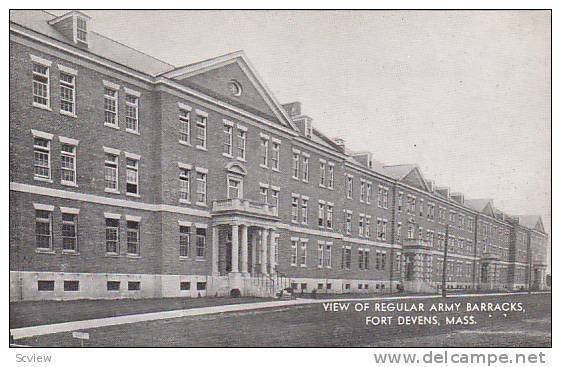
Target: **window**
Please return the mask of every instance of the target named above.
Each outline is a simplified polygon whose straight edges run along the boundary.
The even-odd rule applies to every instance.
[[[55,282],[51,280],[38,280],[37,284],[38,288],[38,291],[54,291],[55,286]]]
[[[118,191],[118,156],[110,153],[106,153],[105,156],[104,179],[105,183],[105,188],[114,191]]]
[[[421,198],[420,200],[419,207],[419,216],[424,216],[424,199]]]
[[[81,17],[77,17],[76,22],[77,20],[77,31],[76,36],[78,41],[85,43],[87,43],[87,23],[85,19]]]
[[[205,282],[197,282],[197,285],[196,286],[198,291],[206,290],[206,287],[207,283]]]
[[[138,133],[138,97],[131,94],[126,94],[125,100],[126,112],[126,130],[133,132]]]
[[[308,224],[308,199],[304,198],[302,198],[301,201],[301,211],[302,223],[304,224]]]
[[[232,156],[232,152],[233,146],[232,148],[233,142],[233,137],[232,126],[225,124],[224,127],[224,146],[223,153],[228,156]]]
[[[388,196],[389,190],[388,188],[383,186],[379,186],[378,189],[378,199],[377,203],[378,207],[386,209],[388,208]]]
[[[41,64],[33,63],[33,104],[36,105],[49,108],[50,106],[50,100],[49,71],[49,67]]]
[[[196,231],[196,258],[201,259],[205,258],[206,250],[206,229],[204,228],[197,228]]]
[[[397,209],[398,211],[402,211],[403,207],[403,192],[399,192],[397,198]]]
[[[324,261],[324,266],[328,268],[331,268],[332,258],[332,245],[330,244],[326,244],[325,248]]]
[[[362,270],[368,270],[369,268],[369,252],[371,252],[367,249],[359,249],[358,252],[359,269]]]
[[[307,156],[303,156],[302,159],[302,181],[304,182],[308,182],[309,178],[309,159]]]
[[[66,213],[62,212],[62,226],[61,231],[63,251],[77,251],[77,214]]]
[[[207,177],[207,173],[197,172],[196,176],[197,184],[197,203],[199,204],[206,205]]]
[[[126,158],[126,192],[129,194],[138,195],[139,191],[138,186],[139,186],[138,173],[138,160],[130,158]]]
[[[360,186],[360,194],[359,198],[360,202],[365,202],[366,200],[366,182],[362,180],[361,179]]]
[[[179,241],[179,253],[180,257],[189,257],[190,255],[191,241],[191,228],[188,226],[180,226]]]
[[[268,187],[264,186],[260,186],[260,191],[261,203],[266,204],[268,203]]]
[[[345,211],[346,227],[346,232],[349,236],[351,234],[352,228],[352,212],[348,211]]]
[[[381,257],[382,259],[382,253],[380,251],[376,251],[375,264],[375,269],[378,270],[383,270],[382,265],[381,267],[382,263]]]
[[[333,164],[329,164],[328,167],[328,183],[327,187],[330,189],[333,189],[334,185],[334,166]]]
[[[325,204],[321,202],[319,202],[318,205],[318,226],[321,227],[325,225]]]
[[[369,204],[371,203],[372,189],[372,184],[369,182],[367,182],[366,189],[366,203]]]
[[[359,217],[359,236],[362,237],[364,236],[364,228],[365,222],[364,224],[365,218],[366,217],[362,214],[360,214]]]
[[[298,209],[299,199],[297,196],[293,196],[292,198],[291,211],[291,221],[295,223],[298,222]]]
[[[180,284],[180,291],[186,291],[190,290],[190,282],[185,281],[181,281]]]
[[[378,218],[377,221],[377,238],[380,240],[384,241],[386,240],[387,226],[387,220]]]
[[[119,254],[119,219],[110,218],[106,218],[106,252],[112,254]]]
[[[318,267],[323,267],[324,261],[324,244],[318,242]]]
[[[66,144],[61,144],[61,183],[65,183],[75,185],[76,183],[76,147],[72,145]]]
[[[342,249],[341,268],[343,269],[350,270],[351,266],[351,248],[347,246],[344,246]]]
[[[132,221],[128,220],[127,223],[127,253],[133,255],[139,255],[140,230],[139,229],[140,223],[136,221]]]
[[[180,179],[180,201],[185,202],[190,202],[190,170],[185,168],[180,168],[179,181]]]
[[[36,137],[34,140],[34,175],[35,179],[44,180],[51,180],[51,172],[50,165],[51,167],[50,153],[51,141],[46,139]]]
[[[48,250],[52,249],[52,215],[51,211],[45,210],[35,210],[36,222],[35,230],[36,238],[36,247],[39,249],[46,249]]]
[[[60,72],[60,92],[61,108],[61,112],[65,112],[74,115],[75,113],[75,76],[65,73]]]
[[[326,163],[324,162],[320,162],[320,176],[319,185],[322,186],[322,187],[326,185]]]
[[[272,161],[272,169],[277,171],[280,170],[280,143],[276,142],[273,142],[272,147],[272,151],[273,151],[271,159]]]
[[[207,117],[202,115],[197,115],[196,126],[196,147],[200,149],[206,149],[207,137]]]
[[[241,179],[232,177],[228,177],[227,180],[228,181],[227,188],[227,197],[230,199],[241,198],[243,197],[242,186],[242,181]]]
[[[371,217],[370,216],[366,216],[365,221],[365,237],[369,238],[370,236],[371,221]]]
[[[128,290],[131,291],[139,291],[140,289],[141,283],[138,281],[128,281]]]
[[[300,250],[300,265],[301,267],[305,267],[308,265],[306,264],[307,258],[307,241],[302,241],[301,239]]]
[[[333,206],[332,204],[328,204],[327,207],[327,211],[326,226],[327,228],[332,229],[333,227]]]
[[[107,87],[104,87],[104,124],[118,127],[118,91]]]
[[[185,109],[180,109],[179,112],[179,128],[180,136],[179,138],[180,142],[187,143],[185,144],[190,144],[191,137],[190,130],[190,111]]]
[[[120,289],[120,281],[107,281],[107,291],[119,291]]]
[[[297,254],[298,240],[292,239],[291,242],[291,265],[293,266],[297,266],[297,263],[298,259]]]
[[[79,281],[64,281],[63,286],[64,291],[79,291]]]
[[[245,160],[246,156],[246,131],[238,128],[237,143],[237,157],[241,160]]]
[[[271,195],[272,199],[271,206],[272,204],[274,208],[277,209],[279,205],[279,191],[274,189],[271,190]]]
[[[348,199],[352,199],[353,193],[353,176],[349,175],[347,175],[346,180],[346,195]]]
[[[292,177],[295,179],[299,179],[300,163],[300,154],[296,152],[293,152],[292,165]]]
[[[402,223],[400,222],[398,222],[396,228],[396,241],[397,243],[401,243],[401,239]]]
[[[261,138],[260,147],[260,165],[265,168],[269,167],[268,166],[268,149],[269,143],[268,139],[264,138]]]

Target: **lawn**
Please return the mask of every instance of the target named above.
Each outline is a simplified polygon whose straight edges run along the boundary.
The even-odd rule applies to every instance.
[[[365,326],[365,316],[375,313],[339,312],[325,312],[322,303],[272,309],[229,313],[144,322],[88,330],[90,339],[85,346],[106,347],[301,347],[412,347],[418,346],[437,347],[451,346],[460,347],[551,347],[551,294],[520,295],[455,298],[448,298],[445,303],[459,302],[463,305],[467,302],[522,302],[525,312],[472,312],[477,325],[401,325]],[[71,338],[71,333],[60,333],[18,340],[18,343],[36,346],[79,346],[79,342]],[[398,313],[388,313],[388,315],[429,316],[436,314],[428,311],[431,305],[443,299],[415,300],[406,304],[424,304],[425,312]],[[441,316],[466,316],[466,311],[449,311]]]
[[[38,325],[99,318],[144,313],[222,305],[255,302],[271,301],[271,298],[231,298],[217,297],[189,298],[184,297],[180,298],[131,299],[107,300],[85,300],[63,301],[38,301],[10,302],[10,329]]]

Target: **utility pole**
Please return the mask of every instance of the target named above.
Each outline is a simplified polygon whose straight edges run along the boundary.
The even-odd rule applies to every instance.
[[[532,256],[531,249],[528,253],[529,264],[528,275],[528,294],[531,294],[532,280]]]
[[[442,283],[441,287],[442,289],[442,297],[446,299],[446,287],[447,267],[448,245],[449,228],[449,224],[447,224],[446,227],[445,234],[444,251],[443,264],[442,279]]]

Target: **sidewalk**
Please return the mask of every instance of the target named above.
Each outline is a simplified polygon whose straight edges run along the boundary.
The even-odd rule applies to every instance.
[[[66,332],[70,332],[80,330],[141,322],[186,317],[208,315],[229,312],[249,311],[253,310],[264,309],[330,302],[355,302],[379,300],[381,301],[390,300],[406,300],[440,298],[440,295],[421,295],[417,296],[397,296],[354,298],[312,299],[301,299],[277,301],[272,301],[224,305],[156,312],[101,318],[42,325],[11,329],[10,332],[16,340],[23,338],[57,333]],[[507,293],[460,294],[456,294],[450,295],[446,298],[470,297],[503,296],[526,294],[518,292]],[[531,292],[534,294],[551,292]]]

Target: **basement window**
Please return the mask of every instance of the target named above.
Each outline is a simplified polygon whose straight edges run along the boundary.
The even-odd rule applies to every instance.
[[[139,281],[129,281],[128,284],[128,290],[131,291],[139,291],[141,285]]]
[[[51,280],[39,280],[37,283],[38,287],[38,291],[54,291],[55,282]]]
[[[79,291],[79,281],[64,281],[64,291]]]

